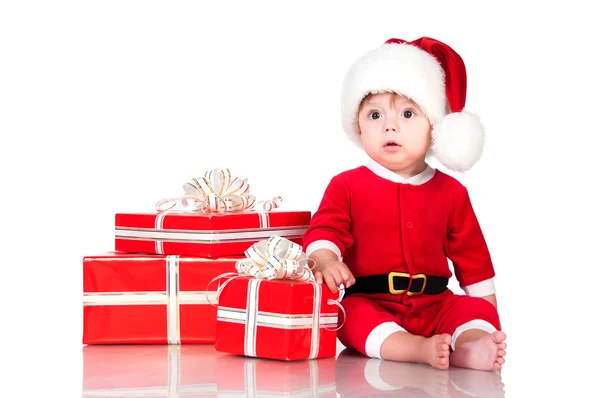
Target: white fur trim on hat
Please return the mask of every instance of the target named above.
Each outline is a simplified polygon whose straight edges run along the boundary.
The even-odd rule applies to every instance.
[[[444,69],[434,57],[422,49],[407,43],[388,43],[371,50],[356,61],[350,68],[343,82],[341,102],[342,126],[351,141],[359,147],[362,147],[359,136],[357,116],[360,104],[364,97],[370,94],[386,92],[395,92],[411,99],[420,106],[432,125],[432,146],[429,153],[434,156],[447,168],[463,172],[473,166],[480,157],[483,149],[484,129],[476,115],[464,111],[450,114],[446,93]]]
[[[350,135],[351,139],[360,145],[358,138],[357,112],[361,101],[367,94],[382,92],[395,92],[411,99],[418,104],[428,117],[432,125],[438,122],[446,115],[446,96],[444,80],[444,72],[437,60],[426,52],[411,44],[385,44],[368,52],[354,63],[349,70],[343,84],[342,97],[342,122],[344,130]]]

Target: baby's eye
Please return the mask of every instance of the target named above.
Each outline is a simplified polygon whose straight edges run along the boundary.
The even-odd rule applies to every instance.
[[[370,115],[368,115],[370,119],[376,120],[381,118],[381,114],[380,113],[376,111],[373,111],[368,114]]]
[[[404,117],[406,118],[410,118],[414,115],[412,111],[405,111],[403,114]]]

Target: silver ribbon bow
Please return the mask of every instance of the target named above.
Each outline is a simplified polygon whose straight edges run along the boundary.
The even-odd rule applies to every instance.
[[[246,259],[238,260],[235,265],[239,275],[244,276],[249,276],[259,279],[289,279],[303,281],[316,281],[313,273],[308,264],[311,259],[303,252],[301,246],[287,239],[277,236],[272,236],[267,240],[263,240],[254,244],[245,251]]]
[[[159,201],[155,207],[158,212],[165,212],[171,210],[177,210],[185,212],[204,212],[215,213],[240,212],[252,209],[256,206],[261,206],[263,211],[270,211],[280,206],[282,198],[278,196],[273,199],[256,203],[256,197],[250,193],[250,188],[247,178],[233,177],[228,168],[224,169],[216,168],[206,172],[203,177],[191,178],[183,185],[184,195],[176,198],[169,198]]]

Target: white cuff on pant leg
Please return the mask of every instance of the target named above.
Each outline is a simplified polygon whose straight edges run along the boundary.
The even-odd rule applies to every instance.
[[[383,342],[393,333],[401,331],[405,332],[407,331],[395,322],[383,322],[374,328],[370,333],[367,338],[365,345],[365,351],[368,357],[377,358],[381,359],[380,353]]]
[[[480,329],[485,331],[489,333],[493,333],[497,330],[493,325],[486,321],[478,319],[472,320],[461,325],[453,332],[452,338],[451,347],[454,352],[455,348],[455,345],[458,338],[462,333],[468,330],[475,329]]]

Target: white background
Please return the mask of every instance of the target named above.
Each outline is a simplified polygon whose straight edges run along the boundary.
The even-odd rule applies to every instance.
[[[3,344],[0,359],[10,370],[2,375],[3,395],[42,396],[52,392],[69,398],[81,395],[82,257],[112,250],[115,212],[152,211],[156,200],[181,194],[182,182],[217,166],[247,178],[259,200],[281,194],[286,209],[315,211],[332,175],[365,163],[366,157],[345,138],[339,121],[340,84],[348,67],[359,55],[393,37],[413,40],[425,35],[444,41],[462,55],[468,69],[467,109],[479,114],[489,135],[483,158],[469,173],[456,176],[468,187],[496,265],[499,309],[509,345],[503,375],[507,396],[523,396],[542,391],[597,391],[598,353],[597,329],[590,326],[597,315],[599,284],[597,162],[599,99],[598,43],[599,31],[595,14],[581,2],[528,2],[439,2],[277,2],[37,1],[4,1],[0,7],[0,119],[2,234],[2,311],[0,321]]]

